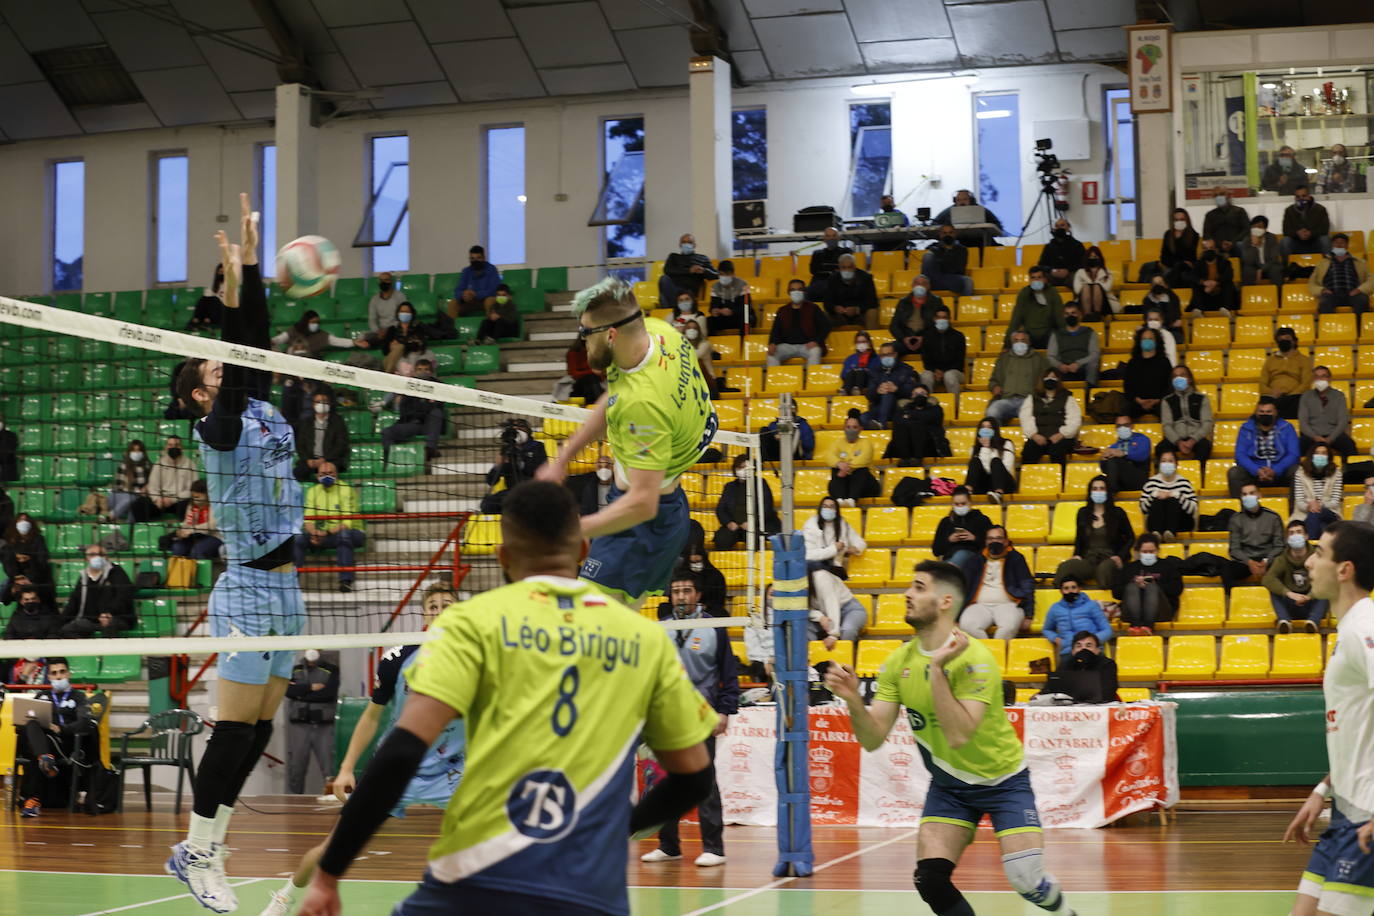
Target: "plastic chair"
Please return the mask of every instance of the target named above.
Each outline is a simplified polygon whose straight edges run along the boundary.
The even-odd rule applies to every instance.
[[[145,803],[147,810],[151,810],[151,793],[150,772],[153,766],[174,766],[178,769],[175,808],[175,813],[180,815],[183,793],[183,785],[187,774],[194,785],[195,766],[192,754],[193,738],[204,730],[204,720],[196,713],[183,709],[171,709],[149,716],[139,728],[121,735],[118,767],[119,789],[119,812],[123,811],[125,774],[130,767],[139,767],[143,770]],[[130,753],[130,740],[145,734],[149,736],[141,753]]]
[[[1117,666],[1119,680],[1134,681],[1152,681],[1158,679],[1164,667],[1164,642],[1161,636],[1121,636],[1116,641],[1115,659]]]
[[[1215,638],[1210,635],[1172,636],[1168,642],[1168,660],[1161,677],[1166,680],[1204,680],[1212,678],[1216,668]]]
[[[1222,637],[1221,648],[1221,661],[1215,675],[1220,679],[1235,679],[1264,678],[1268,676],[1270,664],[1269,651],[1269,637],[1265,635],[1230,635]]]
[[[1322,643],[1320,634],[1281,634],[1273,637],[1273,661],[1269,676],[1276,678],[1292,678],[1319,677],[1323,670]]]
[[[888,657],[904,644],[895,640],[865,640],[859,643],[854,669],[856,674],[860,677],[875,677]]]
[[[1005,671],[1005,677],[1012,680],[1040,682],[1045,680],[1045,674],[1031,674],[1029,667],[1031,661],[1049,657],[1053,668],[1055,653],[1053,647],[1048,640],[1038,637],[1027,638],[1016,638],[1009,641]]]

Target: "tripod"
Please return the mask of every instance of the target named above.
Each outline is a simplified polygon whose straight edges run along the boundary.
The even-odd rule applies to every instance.
[[[1046,174],[1040,176],[1041,190],[1017,237],[1015,246],[1020,247],[1023,238],[1034,219],[1042,204],[1045,206],[1047,223],[1046,227],[1047,237],[1052,237],[1054,223],[1058,212],[1055,198],[1054,185],[1059,180],[1057,176]]]

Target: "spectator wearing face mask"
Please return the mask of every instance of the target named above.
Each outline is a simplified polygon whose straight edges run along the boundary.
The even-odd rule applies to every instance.
[[[86,566],[71,593],[62,614],[63,624],[60,635],[65,638],[82,638],[94,636],[114,637],[136,624],[133,601],[134,590],[130,579],[123,567],[110,561],[101,545],[93,544],[85,548]]]
[[[910,399],[917,381],[915,373],[910,367],[899,359],[893,342],[885,342],[879,348],[878,365],[869,367],[866,394],[870,407],[860,418],[867,429],[882,429],[890,422],[903,402]]]
[[[17,790],[24,799],[21,817],[39,817],[43,803],[57,807],[75,800],[66,798],[65,787],[70,785],[73,756],[82,742],[98,730],[98,717],[84,692],[71,687],[69,662],[63,657],[48,658],[49,689],[38,694],[51,702],[51,722],[46,728],[35,719],[16,725],[16,752],[33,763],[26,766]]]
[[[1158,453],[1157,473],[1146,480],[1141,488],[1140,508],[1148,530],[1162,540],[1174,540],[1177,532],[1186,532],[1194,530],[1199,509],[1197,493],[1192,482],[1178,474],[1177,453],[1166,448]]]
[[[1284,253],[1290,256],[1296,254],[1328,254],[1331,246],[1330,233],[1330,220],[1326,208],[1314,199],[1308,186],[1305,182],[1293,188],[1294,202],[1285,209],[1282,227]]]
[[[1000,424],[996,418],[989,416],[981,419],[972,448],[964,485],[975,495],[988,495],[990,503],[999,504],[1005,494],[1016,492],[1016,460],[1014,443],[1000,434]]]
[[[1025,441],[1021,457],[1022,464],[1033,464],[1048,460],[1063,465],[1077,444],[1076,436],[1081,426],[1082,414],[1077,398],[1071,396],[1053,369],[1045,374],[1032,395],[1020,404],[1019,419]]]
[[[1145,308],[1142,314],[1142,325],[1159,333],[1158,338],[1163,354],[1171,368],[1179,365],[1178,346],[1182,338],[1182,325],[1180,321],[1176,327],[1170,327],[1165,319],[1164,311],[1147,298]]]
[[[1364,190],[1364,178],[1347,159],[1347,150],[1343,144],[1338,143],[1331,146],[1331,155],[1324,163],[1317,184],[1317,193],[1326,194],[1352,193]]]
[[[1114,276],[1106,266],[1102,252],[1096,245],[1088,249],[1084,264],[1072,275],[1072,285],[1075,298],[1081,307],[1086,320],[1100,321],[1104,315],[1120,313],[1121,307],[1113,290]]]
[[[614,477],[614,463],[609,455],[601,455],[597,459],[592,471],[569,476],[565,482],[578,497],[580,514],[584,516],[603,510],[610,500]]]
[[[454,318],[481,315],[490,309],[502,278],[496,267],[487,261],[484,248],[480,245],[472,245],[469,250],[469,265],[463,269],[455,286],[454,297],[449,306],[449,315]]]
[[[1326,527],[1341,519],[1343,477],[1329,445],[1319,444],[1314,446],[1298,464],[1294,473],[1292,488],[1292,509],[1289,521],[1303,523],[1308,538],[1318,540]]]
[[[1061,217],[1056,220],[1053,227],[1051,240],[1045,245],[1039,260],[1040,266],[1045,269],[1047,278],[1054,286],[1066,287],[1070,286],[1076,273],[1084,267],[1086,257],[1084,244],[1073,236],[1071,227],[1068,221]]]
[[[1158,261],[1145,266],[1141,276],[1142,281],[1147,282],[1162,274],[1167,285],[1172,288],[1190,287],[1197,282],[1196,270],[1200,237],[1192,226],[1190,213],[1186,209],[1178,208],[1173,211],[1171,227],[1162,238]]]
[[[1005,527],[993,524],[986,533],[984,550],[965,566],[966,604],[958,619],[958,627],[972,638],[987,639],[994,628],[996,638],[1010,641],[1029,630],[1035,584],[1025,557],[1011,546]]]
[[[704,542],[704,533],[698,525],[690,535],[674,574],[675,579],[684,568],[698,581],[701,595],[700,601],[708,616],[717,617],[727,616],[725,605],[727,592],[723,574],[711,561],[709,551]],[[671,603],[665,602],[660,607],[659,614],[660,620],[671,613]]]
[[[3,633],[3,639],[44,639],[58,637],[62,627],[62,619],[50,603],[45,601],[37,587],[29,585],[17,588],[17,599],[18,607],[10,617]]]
[[[195,304],[192,316],[186,326],[186,332],[193,333],[219,326],[223,310],[223,264],[217,264],[213,273],[211,287],[200,296]]]
[[[900,406],[892,419],[892,435],[883,455],[884,459],[897,460],[901,467],[921,466],[927,459],[949,457],[951,453],[944,426],[944,411],[939,402],[931,396],[930,389],[918,381],[912,388],[911,399]]]
[[[1170,392],[1159,405],[1163,437],[1158,447],[1160,451],[1175,450],[1180,458],[1204,461],[1210,456],[1212,447],[1211,439],[1214,422],[1210,398],[1196,389],[1191,371],[1186,365],[1178,365],[1171,371]]]
[[[1013,332],[1024,331],[1028,334],[1031,345],[1037,349],[1044,349],[1053,330],[1064,326],[1063,302],[1057,290],[1047,283],[1044,270],[1038,266],[1029,269],[1029,283],[1018,292],[1004,339],[1004,346],[1010,345]]]
[[[968,249],[958,240],[956,230],[951,226],[942,226],[935,244],[926,249],[921,261],[921,272],[930,279],[931,288],[950,290],[961,296],[972,295],[973,289],[972,278],[967,275]]]
[[[49,548],[38,524],[28,512],[20,512],[14,518],[11,524],[4,530],[3,541],[0,545],[0,563],[8,580],[14,580],[26,575],[33,583],[48,583],[52,582]]]
[[[1242,286],[1268,282],[1278,286],[1282,284],[1287,260],[1278,238],[1268,231],[1269,222],[1267,217],[1260,215],[1252,218],[1248,237],[1239,247]]]
[[[1250,218],[1245,208],[1233,204],[1230,192],[1220,188],[1214,196],[1215,207],[1208,211],[1204,218],[1202,237],[1216,242],[1219,249],[1224,251],[1244,241],[1248,236]]]
[[[127,522],[133,520],[131,513],[137,500],[146,493],[148,478],[152,468],[142,441],[135,439],[130,441],[129,445],[117,468],[115,477],[109,493],[108,502],[111,519],[115,521]]]
[[[708,335],[708,317],[698,310],[696,300],[684,292],[680,292],[677,297],[675,313],[671,323],[685,337],[696,353],[698,364],[708,385],[712,391],[716,391],[716,376],[713,363],[712,348]]]
[[[841,369],[841,392],[847,395],[858,396],[866,393],[870,371],[878,365],[878,356],[873,350],[870,335],[865,331],[860,331],[855,333],[854,344],[854,352],[846,357]]]
[[[1275,333],[1276,351],[1269,352],[1262,366],[1258,387],[1259,393],[1273,398],[1277,404],[1279,415],[1287,419],[1296,419],[1302,394],[1311,389],[1314,376],[1314,367],[1312,357],[1298,350],[1296,333],[1292,328],[1282,327]]]
[[[439,456],[438,442],[446,424],[445,410],[441,402],[416,395],[405,395],[400,398],[397,422],[382,430],[381,436],[384,452],[384,462],[388,457],[392,446],[423,434],[426,438],[426,462]],[[420,380],[437,381],[433,374],[431,362],[423,361],[417,364],[415,378]]]
[[[354,348],[354,340],[346,337],[336,337],[322,328],[321,318],[318,312],[312,309],[307,311],[291,326],[272,337],[273,345],[285,351],[318,359],[327,348]]]
[[[1104,654],[1098,636],[1086,629],[1073,634],[1069,650],[1058,667],[1048,675],[1040,695],[1065,695],[1070,697],[1074,704],[1100,704],[1118,702],[1118,670],[1115,661]]]
[[[173,436],[166,440],[164,450],[149,474],[145,496],[139,499],[131,512],[136,521],[144,521],[169,515],[175,518],[182,517],[191,497],[191,486],[197,477],[196,464],[184,451],[181,438]]]
[[[1228,470],[1228,482],[1231,495],[1238,498],[1246,485],[1289,487],[1300,455],[1297,433],[1288,421],[1279,417],[1275,398],[1261,395],[1254,415],[1240,427],[1235,448],[1236,465]]]
[[[970,489],[964,486],[958,486],[951,493],[951,513],[941,518],[934,534],[931,550],[936,557],[957,566],[966,573],[968,567],[983,551],[985,537],[992,525],[991,520],[979,510],[972,508]]]
[[[1239,297],[1235,285],[1233,271],[1229,258],[1217,246],[1211,238],[1203,238],[1202,250],[1195,273],[1196,277],[1188,309],[1201,312],[1220,311],[1227,315],[1238,307]]]
[[[506,493],[523,481],[532,480],[539,467],[547,463],[548,459],[546,447],[543,442],[533,437],[529,422],[520,416],[509,421],[502,434],[501,445],[501,458],[486,472],[487,487],[494,487],[500,482],[504,488],[488,492],[482,499],[479,510],[485,514],[500,514]],[[509,432],[513,432],[513,438],[505,438]]]
[[[918,374],[922,384],[933,393],[937,384],[942,384],[946,392],[957,396],[962,388],[967,362],[967,338],[963,333],[952,327],[949,308],[941,304],[933,310],[933,321],[922,336],[921,355],[923,370]]]
[[[1151,451],[1149,439],[1142,433],[1134,430],[1130,415],[1122,415],[1115,418],[1116,441],[1100,453],[1099,467],[1107,478],[1109,491],[1114,495],[1126,490],[1132,491],[1141,489],[1148,477]]]
[[[1258,486],[1248,482],[1241,488],[1240,510],[1232,515],[1228,523],[1229,541],[1229,559],[1222,567],[1222,582],[1228,592],[1235,585],[1245,581],[1262,579],[1273,559],[1285,549],[1285,525],[1277,514],[1261,505]]]
[[[1161,557],[1159,538],[1152,533],[1144,533],[1137,539],[1135,559],[1123,566],[1116,576],[1113,592],[1121,607],[1121,619],[1128,627],[1128,634],[1132,636],[1151,636],[1157,623],[1174,620],[1183,589],[1181,562],[1175,557]]]
[[[513,293],[508,285],[501,283],[496,286],[489,305],[485,306],[485,318],[477,330],[476,343],[483,345],[496,345],[501,339],[518,338],[520,334],[520,317]]]
[[[736,275],[733,262],[725,258],[718,264],[719,278],[711,285],[707,321],[707,335],[716,335],[731,331],[742,333],[746,326],[752,327],[755,323],[752,311],[750,284]]]
[[[192,484],[190,501],[179,527],[172,532],[169,552],[174,556],[187,557],[195,559],[211,559],[219,556],[223,543],[213,522],[206,481],[201,478]]]
[[[294,428],[297,456],[294,472],[296,479],[303,482],[315,479],[320,465],[327,462],[333,464],[341,474],[348,470],[351,453],[351,435],[343,418],[334,408],[330,394],[318,391],[312,398],[312,412],[310,417],[296,423]]]
[[[844,423],[844,438],[833,440],[821,458],[832,470],[828,489],[830,496],[838,500],[843,506],[853,506],[856,500],[879,495],[881,488],[870,469],[875,456],[872,440],[861,439],[862,424],[858,409],[851,409]]]
[[[1331,370],[1325,366],[1316,366],[1313,370],[1312,387],[1300,396],[1298,409],[1299,431],[1299,447],[1305,454],[1316,444],[1328,445],[1332,452],[1348,459],[1359,450],[1349,434],[1350,421],[1345,392],[1331,386]]]
[[[1059,372],[1063,380],[1084,380],[1089,389],[1096,387],[1099,378],[1101,353],[1099,340],[1096,330],[1082,323],[1082,309],[1078,303],[1070,302],[1064,306],[1064,327],[1054,329],[1050,334],[1047,347],[1047,357],[1051,367]]]
[[[714,546],[716,550],[728,550],[746,543],[751,524],[748,503],[748,488],[751,471],[747,455],[736,455],[732,463],[733,478],[725,484],[715,508],[715,515],[721,526],[714,535]],[[758,480],[757,485],[762,502],[761,517],[756,503],[755,511],[754,530],[766,537],[781,530],[781,523],[775,508],[772,489],[765,480]]]
[[[858,267],[854,255],[846,253],[839,256],[837,269],[829,276],[823,302],[833,326],[859,326],[869,329],[878,328],[879,303],[872,275]]]
[[[1125,564],[1135,537],[1129,518],[1121,507],[1115,504],[1105,476],[1099,475],[1090,481],[1086,503],[1077,511],[1074,555],[1059,565],[1055,577],[1056,586],[1070,576],[1081,581],[1093,580],[1101,588],[1111,588],[1118,572]]]
[[[1153,279],[1140,304],[1123,307],[1121,311],[1125,314],[1141,314],[1147,324],[1153,320],[1160,320],[1159,329],[1167,330],[1173,338],[1175,345],[1185,342],[1182,319],[1182,306],[1178,296],[1166,283],[1164,277],[1156,275]],[[1171,364],[1177,365],[1177,355],[1175,350],[1170,359]],[[1159,312],[1158,319],[1151,317],[1149,312]]]
[[[381,353],[381,369],[389,373],[395,372],[397,364],[406,353],[408,348],[416,346],[417,338],[420,338],[418,348],[410,351],[417,352],[423,348],[423,341],[415,308],[409,301],[403,301],[396,309],[393,322],[380,332],[374,332],[354,340],[355,346],[365,349],[375,349]]]
[[[767,366],[777,366],[793,358],[802,358],[810,365],[818,365],[825,354],[825,341],[830,329],[830,323],[824,312],[814,302],[808,301],[805,286],[798,278],[789,282],[789,302],[778,309],[769,336]]]
[[[1024,329],[1011,332],[1010,342],[999,356],[990,375],[989,386],[990,398],[986,414],[1001,423],[1005,423],[1018,416],[1023,405],[1051,366],[1045,355],[1032,349],[1029,336]]]
[[[1111,624],[1098,601],[1082,592],[1082,586],[1079,580],[1072,576],[1066,576],[1060,583],[1061,599],[1050,606],[1042,626],[1042,636],[1053,644],[1062,665],[1070,659],[1074,650],[1074,634],[1083,631],[1091,632],[1103,646],[1115,637]]]
[[[1261,189],[1286,194],[1292,193],[1297,187],[1306,185],[1307,179],[1306,169],[1297,159],[1293,147],[1285,145],[1278,150],[1278,156],[1266,166],[1261,177]]]
[[[695,237],[690,233],[684,233],[679,240],[679,249],[665,257],[663,272],[658,281],[658,287],[660,307],[671,307],[685,291],[693,300],[699,297],[705,282],[717,279],[719,275],[709,257],[697,251]]]
[[[368,326],[371,333],[381,335],[393,321],[398,307],[404,300],[404,296],[395,283],[394,274],[388,270],[378,273],[378,292],[373,295],[369,302],[368,311]]]
[[[838,230],[829,226],[823,231],[821,245],[814,250],[809,258],[808,271],[810,278],[809,284],[804,286],[808,300],[818,302],[823,301],[830,276],[838,269],[839,258],[846,253],[852,255],[853,249],[848,243],[841,240]]]
[[[1271,604],[1275,612],[1277,633],[1285,634],[1298,630],[1309,633],[1318,633],[1320,625],[1327,612],[1329,602],[1314,597],[1311,593],[1311,578],[1305,563],[1314,551],[1303,523],[1297,520],[1288,522],[1285,539],[1285,549],[1275,556],[1264,573],[1261,583],[1270,593]]]
[[[1348,236],[1344,233],[1336,233],[1331,238],[1331,245],[1328,257],[1317,264],[1309,279],[1308,289],[1317,300],[1319,314],[1329,314],[1348,306],[1357,316],[1368,310],[1370,294],[1374,294],[1374,276],[1370,275],[1366,263],[1350,254],[1348,248]]]
[[[1125,365],[1123,389],[1129,415],[1135,419],[1147,415],[1160,416],[1162,399],[1169,393],[1173,368],[1168,359],[1163,346],[1165,336],[1162,331],[1147,327],[1142,327],[1136,331],[1134,344],[1130,358]]]
[[[931,292],[930,279],[922,274],[913,279],[911,292],[897,302],[889,327],[899,354],[903,356],[919,352],[922,347],[923,336],[933,327],[936,311],[945,307],[942,299]]]
[[[857,633],[855,625],[862,626],[854,610],[863,610],[845,584],[849,558],[863,554],[867,543],[838,511],[839,502],[830,496],[820,502],[817,513],[803,523],[802,530],[812,594],[812,622],[821,626],[813,629],[813,638],[842,631]]]
[[[356,573],[352,568],[355,564],[355,552],[365,544],[364,521],[357,518],[340,518],[336,516],[356,516],[360,513],[358,492],[351,486],[339,480],[337,468],[329,462],[320,465],[317,472],[317,483],[306,491],[303,529],[294,539],[294,563],[298,570],[305,565],[307,551],[335,550],[335,565],[342,567],[338,574],[339,591],[353,592]]]

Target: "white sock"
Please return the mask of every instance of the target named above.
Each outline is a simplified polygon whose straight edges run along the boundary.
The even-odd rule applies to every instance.
[[[189,845],[203,852],[208,852],[213,848],[216,818],[208,818],[192,813],[190,817],[190,822],[186,840]]]
[[[226,838],[230,820],[234,810],[231,806],[219,805],[213,820],[213,842],[218,845],[224,843]]]

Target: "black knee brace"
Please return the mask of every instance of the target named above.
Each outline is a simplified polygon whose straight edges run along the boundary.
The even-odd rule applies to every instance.
[[[255,733],[253,724],[244,722],[221,720],[216,725],[210,735],[196,771],[193,811],[203,817],[214,818],[222,799],[224,787],[232,782],[241,768],[242,762],[253,746]]]
[[[962,895],[952,882],[951,878],[956,863],[944,858],[928,858],[919,860],[913,876],[915,886],[920,896],[936,914],[961,913],[966,911],[967,905]]]
[[[251,743],[237,770],[225,784],[221,804],[232,807],[246,782],[268,744],[273,733],[273,722],[269,719],[261,719],[252,728],[252,738]]]

